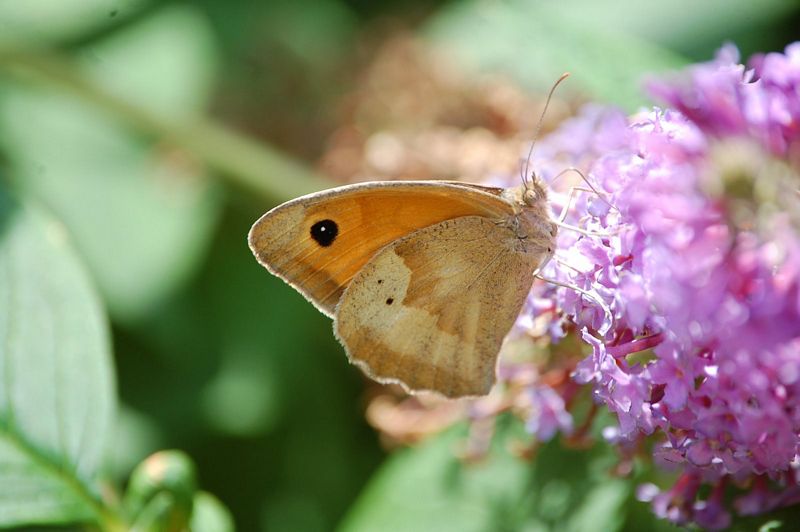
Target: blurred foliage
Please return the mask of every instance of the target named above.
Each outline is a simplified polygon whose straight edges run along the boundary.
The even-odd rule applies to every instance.
[[[590,0],[573,0],[565,2],[514,0],[507,2],[483,2],[476,0],[455,3],[440,12],[428,24],[426,33],[471,67],[483,71],[496,68],[514,74],[518,80],[534,88],[546,90],[563,71],[571,71],[573,75],[569,85],[583,91],[593,99],[613,103],[631,110],[648,103],[640,88],[643,76],[666,71],[682,65],[689,60],[707,60],[723,41],[731,40],[741,46],[744,54],[783,47],[793,37],[788,29],[783,36],[762,31],[787,14],[796,11],[796,3],[784,0],[772,0],[756,3],[742,1],[714,0],[700,4],[687,0],[680,0],[655,6],[632,0],[617,2],[598,2]],[[752,35],[761,35],[754,43]]]
[[[348,363],[330,333],[330,321],[256,263],[244,242],[249,225],[272,204],[327,184],[313,168],[341,118],[343,98],[358,87],[361,72],[383,40],[400,30],[413,30],[447,52],[465,71],[502,72],[534,92],[548,86],[565,70],[574,73],[564,93],[618,104],[630,110],[648,103],[639,90],[641,76],[707,57],[726,39],[737,43],[744,53],[779,49],[796,37],[800,11],[793,0],[688,2],[506,1],[292,1],[0,0],[0,361],[0,526],[96,521],[113,530],[125,514],[114,501],[124,497],[135,518],[152,529],[169,529],[187,521],[198,530],[249,530],[425,530],[668,529],[631,495],[636,482],[608,476],[615,458],[610,448],[568,449],[556,442],[543,446],[531,462],[508,453],[508,440],[526,438],[510,419],[486,464],[462,465],[452,452],[462,434],[456,429],[387,458],[364,419],[364,379]],[[152,486],[142,479],[157,450],[179,448],[177,470],[196,471],[186,488]],[[104,468],[100,456],[112,441]]]
[[[347,516],[341,529],[346,531],[399,530],[481,531],[486,530],[619,530],[625,522],[627,509],[632,501],[632,483],[608,474],[617,459],[609,447],[598,446],[592,449],[567,449],[555,440],[541,447],[529,463],[510,453],[515,439],[513,432],[520,429],[518,422],[509,417],[504,428],[495,437],[492,451],[485,462],[466,467],[454,455],[457,445],[466,435],[458,431],[451,431],[412,450],[397,452],[371,481],[358,503]],[[657,524],[651,519],[635,524],[652,530]],[[523,432],[515,437],[523,442],[526,436]]]

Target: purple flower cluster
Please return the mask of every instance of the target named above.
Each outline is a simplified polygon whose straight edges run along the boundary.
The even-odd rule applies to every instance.
[[[735,46],[728,44],[719,51],[715,60],[689,69],[688,75],[674,81],[659,81],[651,83],[649,87],[652,94],[680,111],[705,132],[720,137],[743,135],[757,140],[774,155],[784,157],[791,153],[796,159],[798,149],[797,140],[800,135],[800,96],[797,91],[800,86],[800,43],[795,43],[787,47],[784,54],[772,53],[754,56],[749,63],[749,69],[739,63],[739,53]]]
[[[541,143],[534,165],[547,181],[568,165],[583,169],[600,195],[580,192],[565,221],[585,231],[560,230],[557,255],[543,275],[592,293],[593,298],[566,288],[543,285],[536,292],[530,308],[541,306],[543,299],[555,297],[564,321],[550,328],[556,340],[570,327],[578,330],[593,352],[576,367],[575,380],[592,384],[596,400],[605,403],[619,418],[617,438],[628,441],[658,432],[665,436],[656,458],[682,467],[683,475],[671,490],[647,496],[658,514],[680,523],[691,521],[713,529],[726,526],[730,518],[721,501],[725,482],[753,488],[735,503],[740,514],[765,511],[798,498],[800,435],[800,44],[796,43],[782,54],[774,53],[752,58],[749,69],[739,63],[736,48],[726,45],[714,61],[692,67],[676,80],[651,83],[651,91],[669,105],[669,110],[656,109],[629,118],[617,110],[591,106]],[[710,497],[697,499],[698,487],[704,482],[714,485]],[[785,489],[777,491],[763,488],[766,476]],[[554,194],[554,204],[565,205],[568,194]],[[551,188],[563,190],[567,175]],[[529,315],[521,323],[534,322]]]

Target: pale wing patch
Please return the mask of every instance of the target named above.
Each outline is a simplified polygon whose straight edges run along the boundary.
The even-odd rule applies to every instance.
[[[542,257],[539,252],[530,252],[512,230],[484,217],[466,216],[442,222],[417,231],[385,247],[375,255],[353,279],[337,306],[334,327],[352,362],[360,366],[370,377],[383,382],[399,382],[412,391],[431,390],[450,397],[487,394],[494,382],[496,358],[504,338],[512,326],[531,286],[533,272]]]

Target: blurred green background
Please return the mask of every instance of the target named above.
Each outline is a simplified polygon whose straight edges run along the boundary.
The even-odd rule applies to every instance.
[[[532,92],[546,88],[565,70],[574,74],[564,92],[634,110],[648,101],[640,90],[641,76],[709,58],[724,41],[736,42],[745,57],[755,51],[779,50],[798,37],[800,6],[792,0],[728,0],[653,2],[546,1],[304,0],[286,1],[0,0],[0,183],[43,207],[64,225],[109,314],[120,401],[111,464],[113,478],[122,486],[135,464],[157,449],[182,448],[196,461],[200,485],[228,506],[240,530],[505,530],[584,529],[588,522],[602,529],[635,529],[650,521],[646,505],[632,501],[631,485],[603,480],[602,472],[615,460],[608,448],[579,453],[550,444],[541,451],[545,459],[532,466],[509,457],[501,442],[491,462],[470,470],[459,469],[450,448],[460,428],[417,448],[388,456],[364,420],[365,384],[358,371],[350,367],[330,331],[330,321],[256,263],[246,245],[247,229],[262,212],[288,198],[333,184],[314,169],[339,118],[342,99],[359,85],[359,73],[381,40],[399,30],[408,30],[447,50],[464,68],[507,73]],[[509,419],[509,433],[521,430]]]

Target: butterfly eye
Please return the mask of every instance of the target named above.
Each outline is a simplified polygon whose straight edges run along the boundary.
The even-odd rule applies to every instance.
[[[333,243],[338,234],[338,225],[332,220],[327,219],[316,222],[312,225],[310,231],[311,236],[320,246],[327,247]]]

